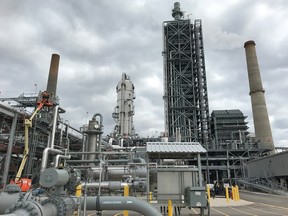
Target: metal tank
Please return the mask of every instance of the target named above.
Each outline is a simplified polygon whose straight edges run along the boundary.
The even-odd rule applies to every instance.
[[[265,91],[263,87],[257,58],[255,46],[257,44],[252,40],[245,42],[244,47],[245,48],[247,65],[249,82],[252,107],[253,116],[255,132],[256,140],[260,140],[260,148],[269,149],[271,153],[275,153],[274,149],[275,149],[271,130],[268,113],[266,105],[265,97],[264,95]]]

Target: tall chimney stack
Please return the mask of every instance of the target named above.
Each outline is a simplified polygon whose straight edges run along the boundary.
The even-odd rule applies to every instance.
[[[49,73],[48,79],[46,92],[47,91],[50,94],[52,94],[53,100],[54,100],[56,96],[57,82],[58,75],[59,63],[60,56],[57,54],[52,54]]]
[[[263,88],[260,73],[256,52],[255,45],[257,44],[252,40],[248,40],[250,41],[245,42],[244,46],[246,54],[246,59],[247,65],[251,99],[254,125],[256,140],[260,140],[260,146],[258,147],[265,149],[269,149],[273,154],[275,149],[272,135],[266,103],[264,93],[265,92]]]

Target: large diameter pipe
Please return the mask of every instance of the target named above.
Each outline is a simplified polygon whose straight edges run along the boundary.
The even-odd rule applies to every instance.
[[[52,153],[59,154],[63,154],[61,155],[65,154],[60,150],[47,147],[46,147],[43,152],[42,157],[41,169],[41,173],[46,169],[48,160],[48,156],[50,152]]]
[[[52,93],[53,100],[56,96],[57,83],[58,75],[59,64],[60,56],[57,54],[52,54],[51,60],[49,73],[47,85],[47,90],[45,90],[49,93]]]
[[[18,113],[15,113],[13,118],[12,125],[10,130],[9,143],[7,149],[7,153],[5,163],[3,175],[2,180],[3,184],[3,188],[7,187],[6,186],[9,172],[10,163],[11,159],[12,151],[15,135],[17,123],[18,117]]]
[[[33,201],[21,201],[23,202],[18,202],[16,203],[8,209],[6,211],[7,214],[3,214],[3,215],[10,216],[25,216],[29,215],[46,216],[46,215],[53,216],[57,214],[44,214],[43,215],[44,210],[42,206],[39,202]],[[56,213],[57,213],[57,207],[56,209]]]
[[[19,200],[20,194],[19,192],[14,193],[10,193],[2,192],[0,194],[0,214],[6,213],[5,212],[5,210],[15,203]]]
[[[262,83],[258,62],[256,52],[255,45],[256,45],[254,41],[250,40],[250,41],[245,42],[244,46],[246,54],[247,67],[249,80],[250,92],[252,107],[253,116],[256,141],[260,140],[260,148],[269,149],[273,153],[275,148],[272,135],[266,103],[264,93],[265,92],[263,88]]]
[[[71,157],[71,155],[56,155],[54,158],[54,168],[57,168],[60,164],[60,159],[70,159]]]
[[[38,202],[34,201],[27,201],[17,202],[13,205],[10,208],[6,209],[7,214],[2,214],[0,215],[11,216],[25,216],[29,215],[46,216],[70,215],[72,215],[76,208],[77,207],[74,198],[67,197],[67,198],[60,199],[59,202],[48,202],[42,205]]]
[[[162,216],[162,215],[156,208],[145,201],[143,200],[138,199],[134,197],[129,197],[113,196],[115,197],[107,196],[100,196],[102,197],[98,197],[99,199],[98,201],[96,197],[87,197],[86,204],[87,211],[88,210],[129,210],[137,212],[145,216]],[[81,207],[83,210],[84,206],[84,198],[82,198],[81,201]]]
[[[81,184],[82,188],[86,187],[89,188],[99,188],[99,186],[102,188],[112,190],[119,190],[123,188],[125,187],[123,186],[128,186],[132,184],[128,183],[130,184],[124,182],[116,181],[108,181],[106,182],[102,182],[84,183]]]

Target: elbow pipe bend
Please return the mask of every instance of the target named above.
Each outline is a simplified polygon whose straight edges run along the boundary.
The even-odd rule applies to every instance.
[[[87,211],[88,210],[93,210],[97,209],[102,210],[129,210],[137,212],[145,216],[162,216],[162,215],[155,207],[150,205],[149,203],[143,200],[137,199],[136,197],[108,196],[103,196],[99,197],[87,197],[86,204]],[[84,206],[84,199],[82,199],[81,202],[81,207],[83,210]],[[100,206],[95,206],[98,205]]]
[[[71,157],[71,155],[65,155],[57,154],[54,158],[54,168],[57,168],[59,166],[60,160],[61,159],[70,159]]]
[[[50,152],[57,154],[59,154],[63,155],[64,153],[60,150],[52,148],[46,147],[43,152],[42,156],[41,171],[40,171],[41,173],[45,170],[47,166],[48,156]]]

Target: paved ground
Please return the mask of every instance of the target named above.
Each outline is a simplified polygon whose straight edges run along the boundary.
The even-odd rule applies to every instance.
[[[210,216],[241,216],[245,215],[258,216],[276,216],[280,215],[284,216],[288,216],[288,197],[258,193],[254,193],[245,191],[240,191],[240,200],[236,201],[230,199],[228,203],[224,197],[216,197],[215,199],[211,199],[210,202],[211,206],[210,211]],[[195,216],[200,214],[198,207],[194,209],[182,208],[180,214],[175,214],[175,210],[173,213],[173,216]],[[103,211],[101,216],[123,216],[123,211]],[[130,211],[128,216],[139,216],[140,214]],[[91,216],[96,215],[95,212],[87,212],[87,215]],[[204,212],[206,216],[209,211],[205,210]],[[167,213],[162,213],[162,215],[167,215]],[[158,207],[158,208],[160,212],[160,208]]]

